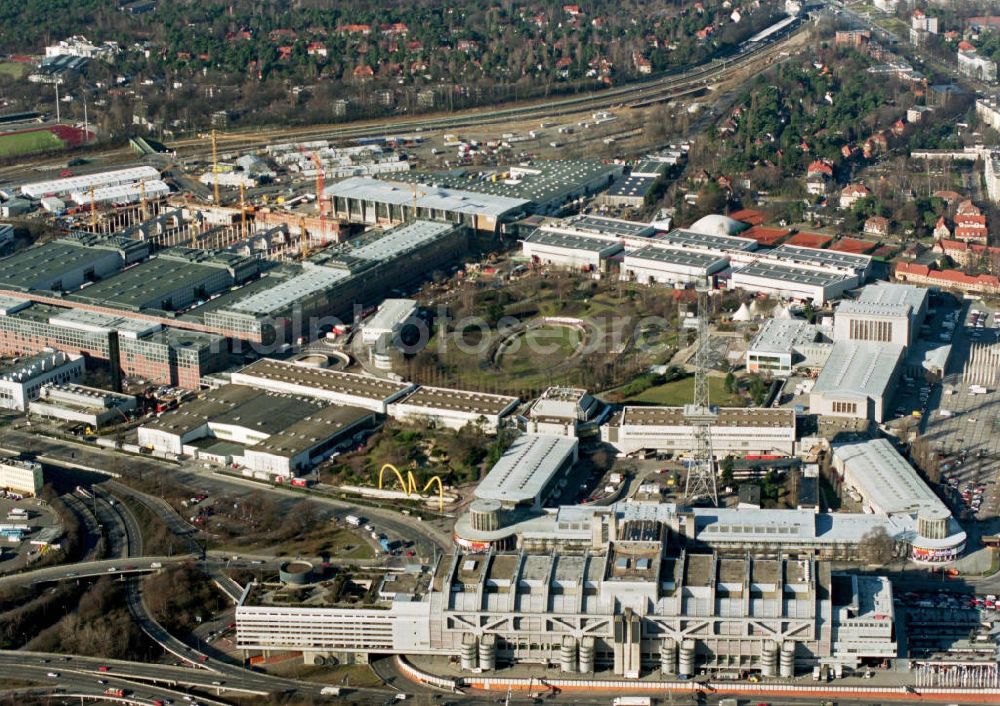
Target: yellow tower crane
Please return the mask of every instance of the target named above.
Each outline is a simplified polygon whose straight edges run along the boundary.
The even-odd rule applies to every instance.
[[[217,142],[216,131],[212,130],[211,135],[212,157],[212,162],[214,198],[214,203],[217,207],[220,203],[220,196],[218,176],[217,151]]]
[[[146,196],[145,181],[140,182],[140,201],[141,219],[143,222],[147,220],[147,201]]]
[[[95,195],[95,189],[92,185],[89,190],[90,204],[90,215],[91,217],[90,222],[91,228],[95,233],[97,230],[97,219]]]

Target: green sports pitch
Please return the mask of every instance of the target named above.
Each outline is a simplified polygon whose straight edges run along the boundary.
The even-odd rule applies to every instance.
[[[4,134],[0,134],[0,157],[12,157],[46,150],[63,148],[64,144],[58,137],[46,130],[39,130],[35,131]]]

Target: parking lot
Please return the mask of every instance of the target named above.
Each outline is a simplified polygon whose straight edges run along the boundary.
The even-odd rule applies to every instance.
[[[1000,610],[997,606],[997,595],[975,595],[959,594],[943,589],[937,592],[927,591],[898,593],[894,600],[896,609],[905,622],[906,645],[901,645],[908,657],[925,657],[949,651],[957,641],[966,640],[984,624],[1000,619]]]
[[[964,304],[960,315],[954,316],[954,334],[949,339],[953,348],[946,373],[941,384],[933,384],[915,377],[905,376],[894,401],[896,414],[913,414],[914,410],[921,415],[922,438],[940,455],[940,468],[946,496],[956,512],[981,519],[1000,516],[1000,488],[997,484],[1000,455],[1000,385],[993,383],[977,390],[963,377],[973,344],[993,344],[997,342],[999,329],[997,316],[979,301]],[[930,335],[942,337],[948,333],[948,329],[937,324]]]
[[[5,536],[0,536],[0,574],[18,570],[42,556],[47,548],[34,545],[30,542],[37,538],[45,531],[58,527],[58,518],[43,501],[36,498],[26,498],[22,500],[14,500],[0,497],[0,525],[10,528],[26,525],[27,529],[20,541],[14,541]],[[18,511],[26,512],[27,517],[17,516]]]

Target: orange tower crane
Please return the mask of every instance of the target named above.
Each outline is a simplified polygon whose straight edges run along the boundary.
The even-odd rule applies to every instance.
[[[325,170],[322,162],[314,152],[309,154],[317,170],[316,181],[316,190],[317,208],[319,213],[321,237],[324,241],[327,239],[326,218],[326,213],[324,192],[325,188]]]
[[[306,228],[306,222],[304,217],[300,217],[299,221],[300,239],[300,248],[301,258],[303,261],[308,258],[310,249],[309,246],[310,235]]]
[[[247,238],[247,213],[245,199],[245,188],[242,180],[239,185],[240,199],[241,222],[240,231],[240,238]]]

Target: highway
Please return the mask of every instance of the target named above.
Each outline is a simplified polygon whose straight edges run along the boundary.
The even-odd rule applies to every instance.
[[[106,699],[103,691],[109,687],[120,688],[128,692],[133,703],[150,703],[154,700],[184,701],[189,688],[209,693],[221,690],[208,679],[197,679],[198,671],[184,670],[191,675],[175,674],[176,680],[143,677],[142,665],[77,656],[69,657],[57,654],[13,651],[0,651],[0,676],[19,681],[31,681],[61,689],[68,693],[91,694]],[[199,703],[223,706],[226,702],[198,694]],[[224,690],[253,695],[268,694],[231,686]],[[98,671],[101,666],[112,666],[109,672]]]
[[[38,454],[41,462],[68,472],[90,468],[99,472],[128,466],[131,473],[155,475],[166,472],[182,483],[211,495],[231,494],[238,490],[259,492],[287,500],[307,499],[331,510],[340,519],[349,514],[363,514],[387,534],[401,539],[414,541],[417,555],[430,560],[436,552],[449,551],[452,545],[450,532],[425,522],[383,509],[363,507],[316,493],[305,493],[225,473],[216,473],[195,465],[182,466],[150,457],[126,455],[85,443],[40,435],[9,427],[4,431],[3,446],[14,453],[25,452]],[[121,496],[129,495],[143,503],[177,534],[188,539],[189,544],[193,541],[195,529],[176,513],[170,505],[161,499],[132,489],[119,481],[101,482],[108,492]],[[195,543],[188,551],[201,551]]]
[[[149,573],[159,569],[154,564],[166,566],[172,563],[182,563],[198,558],[192,555],[181,555],[169,557],[145,557],[133,560],[118,558],[55,566],[8,575],[0,577],[0,588],[29,584],[46,583],[96,577],[113,574],[117,576],[124,575]]]

